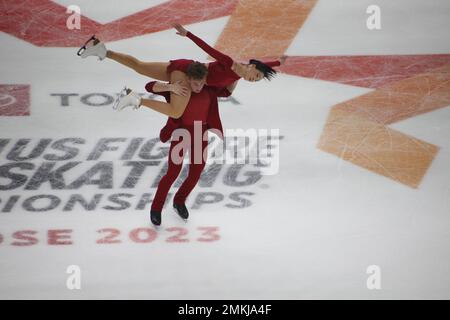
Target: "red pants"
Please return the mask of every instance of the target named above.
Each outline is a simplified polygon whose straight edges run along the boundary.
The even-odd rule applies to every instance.
[[[192,127],[184,127],[189,131],[191,138],[191,143],[186,143],[187,150],[189,150],[190,158],[189,171],[187,177],[178,190],[174,197],[174,203],[180,204],[184,204],[188,196],[197,183],[205,166],[208,141],[201,141],[201,145],[197,142],[197,149],[201,146],[201,154],[205,154],[205,157],[201,156],[201,157],[198,156],[194,160],[194,136]],[[154,198],[152,203],[151,210],[162,211],[166,198],[170,188],[177,178],[182,168],[182,162],[178,164],[172,156],[173,149],[180,144],[184,142],[182,138],[178,141],[172,140],[169,151],[168,160],[168,169],[166,174],[161,178]],[[182,159],[184,156],[184,148],[178,153]],[[206,130],[206,126],[203,126],[202,131],[202,137]],[[200,150],[197,150],[197,156],[200,152]],[[195,160],[201,163],[195,163]],[[205,140],[207,136],[205,133]]]

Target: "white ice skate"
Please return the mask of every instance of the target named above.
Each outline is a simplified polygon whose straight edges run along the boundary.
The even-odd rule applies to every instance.
[[[121,111],[127,107],[131,107],[134,109],[132,110],[137,110],[140,106],[141,101],[141,97],[136,93],[131,90],[131,89],[124,87],[121,92],[120,92],[113,105],[113,109],[119,111]]]
[[[105,59],[107,51],[106,47],[105,47],[104,43],[103,43],[93,35],[82,47],[78,50],[77,55],[83,57],[81,58],[85,58],[89,56],[96,56],[101,60]]]

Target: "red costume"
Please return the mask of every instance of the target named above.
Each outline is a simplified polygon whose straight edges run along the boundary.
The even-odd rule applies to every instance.
[[[200,163],[195,163],[194,158],[194,138],[194,121],[201,121],[202,125],[201,136],[209,129],[214,128],[219,130],[223,135],[218,109],[217,97],[221,96],[225,97],[231,94],[226,88],[220,88],[206,86],[198,93],[192,92],[191,97],[187,106],[181,117],[177,119],[169,118],[166,125],[160,132],[160,139],[164,142],[168,141],[171,137],[174,130],[178,128],[186,129],[190,133],[191,139],[191,143],[189,147],[190,159],[190,164],[188,176],[182,184],[175,195],[174,199],[174,203],[179,204],[184,204],[186,199],[197,183],[204,168],[206,159],[204,159],[202,155]],[[160,181],[158,185],[157,191],[153,200],[151,210],[162,211],[163,206],[169,190],[181,171],[182,163],[178,163],[174,162],[171,156],[173,150],[178,144],[183,142],[182,138],[178,141],[172,141],[170,146],[168,158],[168,169],[166,174]],[[170,92],[154,92],[153,89],[155,82],[149,82],[146,86],[147,91],[164,96],[167,102],[170,102]],[[202,139],[202,144],[201,155],[206,154],[208,142]],[[178,154],[183,158],[184,154],[183,150]]]
[[[223,131],[218,109],[218,96],[225,97],[232,94],[225,88],[240,78],[231,68],[233,64],[233,60],[228,56],[211,47],[202,40],[188,31],[187,36],[217,61],[208,64],[207,85],[198,93],[192,92],[189,102],[183,114],[179,119],[169,118],[165,126],[160,132],[160,141],[165,142],[171,138],[173,132],[178,128],[182,128],[187,129],[191,136],[190,155],[190,164],[188,176],[175,195],[174,199],[174,203],[179,204],[184,204],[187,197],[190,193],[197,183],[204,168],[206,159],[201,156],[201,163],[195,163],[194,156],[194,121],[202,121],[202,136],[208,129],[217,129],[216,133],[223,139]],[[178,176],[182,167],[182,163],[176,164],[171,157],[174,148],[184,140],[180,139],[179,141],[172,141],[170,146],[168,160],[168,169],[166,174],[161,180],[158,185],[157,191],[153,200],[151,210],[158,211],[162,211],[163,206],[169,190],[171,186]],[[177,60],[171,60],[166,72],[169,73],[176,70],[186,72],[187,68],[194,60],[182,59]],[[164,96],[167,102],[170,102],[170,92],[154,92],[153,88],[155,81],[147,83],[146,88],[147,91]],[[208,141],[202,140],[202,155],[206,153]],[[265,63],[270,66],[280,66],[279,60]],[[184,156],[183,152],[180,152],[180,157]]]

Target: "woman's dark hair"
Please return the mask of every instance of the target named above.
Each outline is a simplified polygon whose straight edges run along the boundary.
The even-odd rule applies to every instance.
[[[206,77],[208,73],[208,69],[203,63],[197,62],[193,62],[187,67],[186,74],[188,77],[196,80],[200,80]]]
[[[255,59],[251,59],[250,61],[249,59],[249,64],[254,64],[257,70],[261,71],[266,79],[269,80],[270,80],[276,75],[277,71],[272,68],[264,63],[260,61]]]

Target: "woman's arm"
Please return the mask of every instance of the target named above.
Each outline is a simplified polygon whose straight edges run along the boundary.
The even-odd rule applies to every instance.
[[[270,67],[276,67],[281,65],[281,62],[278,60],[274,61],[263,62],[263,63]]]
[[[224,54],[210,46],[205,42],[201,39],[194,35],[179,24],[173,24],[174,28],[179,32],[176,33],[182,36],[187,37],[193,41],[196,44],[204,51],[219,62],[220,63],[226,66],[231,68],[233,61],[229,56]]]
[[[288,56],[284,55],[282,56],[281,56],[279,60],[274,61],[264,62],[264,63],[270,67],[274,67],[283,65],[285,62],[287,58],[287,57]]]
[[[155,93],[163,92],[167,92],[171,91],[170,88],[170,84],[168,83],[166,83],[155,81],[153,85],[152,91]]]

